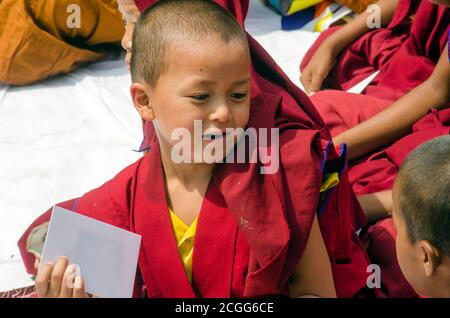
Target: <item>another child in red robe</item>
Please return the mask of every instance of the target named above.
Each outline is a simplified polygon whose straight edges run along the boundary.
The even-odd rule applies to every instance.
[[[262,169],[271,168],[259,155],[256,162],[246,160],[242,163],[220,161],[229,150],[226,146],[230,143],[237,148],[238,141],[248,151],[253,148],[232,134],[227,129],[276,129],[268,107],[272,106],[251,97],[258,88],[251,84],[251,58],[246,34],[230,13],[212,2],[195,0],[162,1],[143,13],[135,26],[131,62],[132,85],[130,89],[134,105],[144,120],[155,123],[156,139],[143,157],[102,186],[86,194],[74,202],[71,208],[82,214],[140,234],[142,241],[138,264],[140,277],[136,282],[136,293],[152,297],[233,297],[275,295],[298,297],[336,297],[331,264],[316,215],[322,177],[320,163],[309,145],[320,143],[320,132],[303,128],[295,123],[287,123],[279,128],[279,168],[269,174],[261,174]],[[77,276],[73,285],[68,283],[71,267],[67,258],[62,257],[55,263],[43,264],[35,280],[38,294],[43,297],[85,297],[82,278]],[[175,147],[180,143],[172,138],[175,131],[188,132],[190,146],[182,150],[182,163],[174,159]],[[203,156],[197,157],[197,151],[209,146],[223,150],[220,160],[211,163]],[[257,151],[267,150],[278,151],[273,138],[268,146],[258,143]],[[191,232],[191,236],[183,241],[178,225]],[[200,144],[197,143],[195,120],[201,123]]]

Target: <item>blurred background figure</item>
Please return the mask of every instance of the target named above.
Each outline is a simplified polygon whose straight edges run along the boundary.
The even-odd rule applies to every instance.
[[[116,0],[2,0],[0,6],[0,83],[19,85],[26,85],[62,73],[67,73],[73,70],[83,63],[101,60],[106,50],[111,46],[119,46],[124,32],[124,27]]]

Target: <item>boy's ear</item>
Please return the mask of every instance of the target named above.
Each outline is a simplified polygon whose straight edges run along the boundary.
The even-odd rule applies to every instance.
[[[152,107],[150,101],[150,91],[146,85],[137,82],[131,84],[130,90],[132,101],[136,109],[144,120],[151,121],[154,119],[154,115]]]
[[[419,242],[420,250],[421,250],[422,264],[424,268],[424,272],[427,277],[430,277],[434,275],[438,266],[439,266],[440,261],[440,257],[439,250],[432,244],[428,241],[427,240],[423,240]]]

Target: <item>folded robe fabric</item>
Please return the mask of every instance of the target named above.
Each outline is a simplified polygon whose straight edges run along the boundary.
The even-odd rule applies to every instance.
[[[1,0],[0,5],[0,82],[17,85],[25,85],[62,73],[67,73],[73,70],[81,63],[99,60],[104,57],[98,45],[107,44],[119,44],[124,32],[124,26],[115,0],[5,0]],[[67,22],[78,22],[73,20],[79,12],[79,23],[72,24]]]
[[[400,139],[391,145],[375,153],[367,160],[355,164],[350,170],[349,176],[356,194],[364,194],[377,192],[392,188],[397,173],[407,155],[416,148],[429,140],[442,135],[446,135],[450,133],[450,108],[439,111],[433,109],[424,117],[413,125],[411,133]]]
[[[340,174],[340,183],[329,195],[319,215],[319,222],[332,266],[338,296],[349,298],[365,286],[368,258],[354,230],[364,225],[365,219],[348,182],[344,156],[338,155],[330,144],[329,134],[307,96],[294,85],[256,41],[249,36],[252,59],[252,90],[249,128],[280,128],[280,170],[272,175],[260,175],[261,163],[235,164],[219,164],[216,168],[201,211],[194,245],[193,284],[189,284],[177,252],[176,245],[169,234],[170,220],[162,211],[167,211],[159,154],[159,148],[152,123],[144,123],[144,140],[141,148],[147,151],[143,159],[128,168],[102,187],[87,194],[78,200],[66,202],[62,206],[124,228],[128,228],[142,235],[143,241],[139,262],[139,276],[141,281],[136,292],[145,287],[147,297],[210,297],[287,295],[287,283],[305,248],[314,215],[318,209],[322,172],[337,164]],[[49,218],[51,211],[47,212],[34,222],[20,240],[19,245],[27,269],[32,273],[33,256],[24,249],[24,243],[31,229]],[[242,25],[247,11],[248,1],[216,1],[232,12]],[[220,248],[220,255],[226,260],[217,261],[213,247],[216,243]],[[152,1],[135,1],[141,11],[150,5]],[[211,266],[218,270],[210,272]]]
[[[398,263],[396,253],[396,231],[391,216],[368,228],[367,232],[362,235],[367,250],[371,258],[372,263],[379,266],[381,273],[381,284],[380,288],[367,289],[361,296],[381,298],[417,298],[418,296],[414,290],[410,285],[404,276]]]
[[[447,43],[450,18],[450,8],[433,4],[428,1],[406,0],[400,0],[391,23],[386,28],[376,29],[368,32],[347,47],[340,55],[335,66],[326,80],[326,88],[346,91],[372,74],[376,71],[381,71],[365,90],[363,94],[394,101],[427,79],[432,73],[437,62]],[[305,68],[318,48],[327,38],[341,27],[334,27],[322,33],[306,55],[301,64],[301,70]],[[414,14],[414,19],[409,18]]]

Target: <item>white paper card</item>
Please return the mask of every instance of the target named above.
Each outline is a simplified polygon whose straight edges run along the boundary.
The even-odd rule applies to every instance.
[[[372,74],[348,90],[347,91],[348,93],[361,94],[364,90],[372,81],[379,73],[379,71],[376,71],[376,72]]]
[[[117,298],[127,298],[132,297],[137,265],[141,236],[133,233],[62,208],[54,205],[42,257],[41,266],[49,261],[55,263],[60,256],[68,256],[70,264],[77,264],[80,268],[80,273],[84,280],[86,292],[100,297]]]

